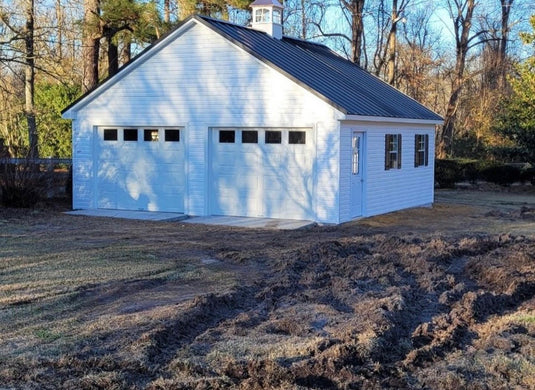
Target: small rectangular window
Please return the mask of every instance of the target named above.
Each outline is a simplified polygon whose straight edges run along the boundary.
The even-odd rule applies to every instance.
[[[104,141],[117,141],[118,137],[118,133],[117,129],[104,129],[103,133],[103,137]]]
[[[265,134],[265,143],[268,144],[281,144],[282,137],[281,135],[281,131],[266,131]]]
[[[159,133],[157,129],[145,129],[144,132],[144,141],[151,142],[158,142],[159,140]]]
[[[306,132],[304,131],[289,131],[289,144],[306,144]]]
[[[235,141],[235,131],[233,130],[220,130],[219,133],[219,142],[222,143],[234,143]]]
[[[242,131],[242,143],[251,143],[255,144],[258,143],[258,132],[256,131]]]
[[[401,134],[385,134],[385,170],[396,169],[401,169],[402,143],[402,138]]]
[[[353,133],[352,146],[352,174],[357,176],[360,172],[360,156],[361,142],[361,138],[359,134],[357,133]]]
[[[415,154],[414,165],[415,167],[424,166],[428,166],[428,162],[429,140],[429,136],[426,134],[415,134]]]
[[[165,142],[180,142],[180,130],[176,129],[166,129],[165,132],[165,137],[164,135]]]
[[[138,139],[138,130],[136,129],[124,129],[123,132],[123,140],[126,141],[137,141]]]

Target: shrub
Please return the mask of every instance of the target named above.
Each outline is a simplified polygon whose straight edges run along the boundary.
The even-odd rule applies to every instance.
[[[435,180],[440,188],[453,188],[456,182],[463,180],[463,174],[461,165],[457,160],[435,159]]]
[[[535,167],[530,167],[528,168],[522,169],[520,173],[520,181],[523,183],[530,183],[534,185],[535,185]]]
[[[7,159],[0,160],[0,202],[4,207],[29,208],[34,206],[42,199],[46,181],[45,175],[40,170],[39,165],[33,164],[29,160],[25,160],[21,163],[17,164],[10,163]]]
[[[497,184],[504,186],[509,186],[515,182],[520,181],[521,177],[521,170],[519,167],[507,165],[495,165],[486,168],[482,170],[481,175],[483,179],[489,182]]]

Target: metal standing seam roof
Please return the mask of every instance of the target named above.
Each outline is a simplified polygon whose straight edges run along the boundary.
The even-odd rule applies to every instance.
[[[441,117],[415,100],[366,71],[357,65],[341,57],[324,45],[287,37],[280,40],[272,37],[264,32],[203,16],[194,15],[176,27],[174,31],[193,19],[210,28],[260,60],[273,67],[336,108],[347,115],[442,121]],[[63,110],[62,115],[116,76],[117,74],[101,82],[96,88],[86,93]],[[155,45],[169,37],[171,32],[147,48],[131,61],[120,69],[118,73],[134,64],[138,58],[147,54]]]
[[[218,20],[202,16],[194,16],[199,20],[259,59],[277,68],[348,115],[370,116],[383,117],[443,121],[440,116],[420,103],[346,59],[338,55],[324,45],[304,41],[287,37],[279,40],[270,36],[264,32]]]

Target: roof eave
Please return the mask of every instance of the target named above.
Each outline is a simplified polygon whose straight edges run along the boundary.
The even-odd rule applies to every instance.
[[[343,118],[339,120],[344,121],[349,121],[372,122],[400,123],[407,124],[430,125],[441,125],[445,122],[443,119],[437,116],[437,119],[425,119],[411,118],[389,117],[372,116],[356,115],[348,114]]]

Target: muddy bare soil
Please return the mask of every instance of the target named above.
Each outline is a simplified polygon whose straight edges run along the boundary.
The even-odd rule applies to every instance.
[[[535,208],[522,204],[501,209],[446,203],[438,203],[434,208],[411,210],[335,227],[317,227],[304,231],[287,232],[141,222],[69,217],[56,213],[20,216],[0,210],[0,219],[13,224],[24,223],[61,235],[68,231],[74,241],[85,236],[104,245],[135,237],[136,244],[150,248],[150,255],[173,258],[182,256],[197,257],[207,266],[231,270],[239,283],[219,288],[217,280],[203,286],[202,281],[185,287],[172,279],[118,282],[113,286],[87,286],[75,296],[80,311],[70,315],[90,315],[84,302],[90,302],[92,319],[109,312],[111,297],[101,298],[103,290],[123,300],[115,318],[122,326],[104,326],[88,337],[73,337],[67,350],[12,354],[5,345],[0,346],[0,388],[56,389],[132,388],[138,389],[535,389],[535,235],[529,233],[535,222]],[[133,307],[126,322],[124,308]],[[123,297],[132,296],[127,307]]]

